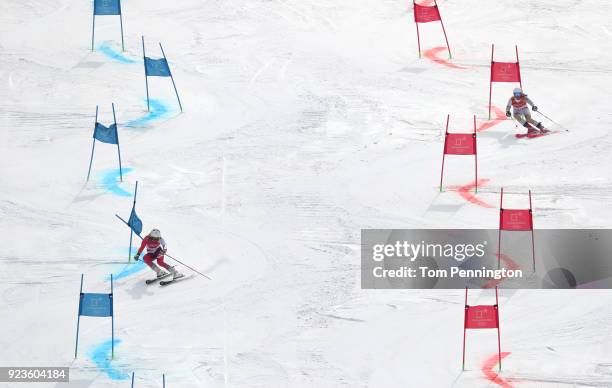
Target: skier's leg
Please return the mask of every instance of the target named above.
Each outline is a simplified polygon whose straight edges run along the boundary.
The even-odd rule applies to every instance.
[[[530,115],[528,110],[524,109],[520,109],[520,110],[514,112],[514,116],[518,122],[522,124],[527,130],[528,133],[533,133],[538,131],[530,125],[530,120],[533,121]]]
[[[173,275],[174,279],[184,276],[179,272],[172,266],[171,266],[164,262],[164,256],[162,255],[160,256],[159,256],[157,260],[158,264],[166,269]]]
[[[158,274],[159,274],[161,270],[158,266],[153,263],[153,259],[154,259],[153,255],[148,253],[144,256],[143,260],[150,268]]]
[[[513,111],[513,116],[517,122],[524,126],[526,122],[522,114],[516,111],[514,113]]]
[[[165,256],[161,255],[157,257],[157,264],[161,267],[162,267],[171,272],[173,267],[164,262],[164,257]]]
[[[526,121],[533,125],[539,129],[542,129],[543,127],[541,123],[535,120],[531,117],[530,113],[525,113],[525,115]]]

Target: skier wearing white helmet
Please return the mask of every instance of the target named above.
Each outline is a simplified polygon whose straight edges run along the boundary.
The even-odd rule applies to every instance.
[[[143,238],[141,245],[134,258],[138,262],[141,252],[146,248],[147,252],[144,257],[143,260],[150,268],[156,272],[158,279],[172,274],[174,279],[184,276],[171,266],[164,262],[164,254],[166,253],[167,249],[165,240],[161,236],[161,232],[157,229],[153,229],[147,236]],[[167,272],[163,271],[158,265],[169,271]],[[157,266],[153,261],[157,260]]]
[[[537,111],[538,109],[531,99],[526,96],[520,88],[515,88],[513,91],[513,95],[508,101],[506,108],[506,116],[510,118],[510,108],[513,107],[513,117],[527,129],[529,134],[534,134],[539,132],[544,133],[549,131],[543,127],[541,123],[536,121],[531,117],[531,113],[528,104],[532,106],[533,111]]]

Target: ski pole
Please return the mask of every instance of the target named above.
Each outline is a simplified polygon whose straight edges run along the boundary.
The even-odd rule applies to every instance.
[[[189,266],[177,259],[167,253],[165,253],[165,257],[166,256],[177,262],[186,267],[197,273],[206,278],[210,280],[212,280],[210,277],[200,272]]]
[[[557,125],[563,129],[567,132],[569,132],[569,129],[566,128],[560,124],[556,122],[549,117],[542,113],[538,110],[536,111],[534,111],[550,121],[556,125]]]

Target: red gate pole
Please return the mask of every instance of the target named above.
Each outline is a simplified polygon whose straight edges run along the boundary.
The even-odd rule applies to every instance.
[[[533,269],[534,273],[536,272],[535,263],[535,250],[534,233],[533,220],[532,205],[531,194],[531,190],[529,190],[529,204],[530,208],[529,208],[531,228],[532,246],[532,253]]]
[[[418,46],[419,58],[421,58],[420,39],[419,29],[417,20],[416,11],[416,2],[413,0],[413,9],[415,22],[417,33],[417,40]]]
[[[496,295],[496,316],[498,332],[498,353],[499,369],[501,372],[501,349],[500,334],[499,313],[498,293],[498,289],[496,285],[495,289]]]
[[[475,190],[476,194],[478,192],[478,188],[477,184],[478,180],[478,172],[477,153],[477,146],[476,135],[477,137],[476,128],[476,115],[474,115],[474,145],[475,165]]]
[[[516,44],[515,46],[516,55],[517,61],[517,67],[519,79],[519,83],[522,90],[522,82],[520,69],[520,65],[518,53],[518,48]]]
[[[462,371],[466,370],[465,369],[465,350],[466,336],[467,316],[467,308],[468,310],[467,301],[467,297],[468,289],[466,286],[465,293],[464,322],[463,344],[462,368]]]
[[[491,106],[492,88],[492,81],[493,71],[493,67],[494,61],[493,63],[494,48],[494,44],[492,44],[491,61],[491,65],[490,84],[489,105],[489,121],[491,118]]]
[[[503,187],[501,188],[500,205],[500,219],[499,223],[498,242],[498,269],[500,269],[501,251],[501,236],[502,226],[503,214],[502,216],[503,210]]]
[[[443,175],[445,156],[446,146],[448,131],[449,119],[450,115],[448,113],[447,115],[447,119],[445,131],[444,145],[442,163],[441,174],[439,190],[442,192],[443,179]]]
[[[439,18],[440,16],[440,21],[443,31],[449,54],[449,59],[452,59],[451,49],[450,48],[445,30],[443,23],[442,18],[440,14],[439,9],[437,5],[437,2],[434,0],[434,4],[438,12]]]

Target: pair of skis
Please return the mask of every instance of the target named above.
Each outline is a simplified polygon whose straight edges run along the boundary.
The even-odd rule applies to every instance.
[[[530,128],[533,131],[526,133],[514,134],[517,139],[525,138],[529,139],[541,137],[549,135],[560,132],[561,131],[555,130],[551,130],[543,127],[544,131],[541,131],[537,128],[529,124]]]
[[[145,281],[147,285],[149,285],[159,281],[160,286],[165,286],[174,283],[178,281],[184,280],[192,277],[194,275],[188,275],[186,276],[181,274],[179,277],[170,279],[171,280],[162,280],[172,275],[172,273],[166,273],[165,275],[161,277],[157,277],[153,279],[148,279]]]

